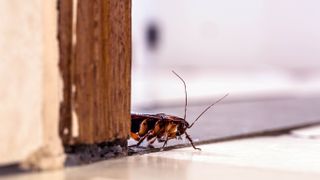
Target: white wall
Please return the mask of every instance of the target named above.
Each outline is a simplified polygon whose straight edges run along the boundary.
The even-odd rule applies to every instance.
[[[133,107],[137,105],[147,106],[151,104],[165,101],[182,100],[184,95],[179,83],[170,71],[174,69],[184,77],[188,84],[190,98],[207,99],[207,97],[220,96],[228,91],[232,95],[231,99],[236,96],[243,98],[248,96],[299,95],[311,95],[320,93],[320,27],[319,21],[320,17],[320,1],[314,0],[223,0],[138,0],[133,2],[133,21],[132,25],[133,33]],[[145,35],[149,23],[156,23],[159,28],[160,36],[158,49],[150,51],[147,47]]]
[[[28,154],[37,149],[42,144],[42,126],[41,122],[42,110],[42,58],[43,52],[42,45],[43,41],[42,16],[38,13],[42,11],[42,0],[36,0],[28,1],[12,0],[8,1],[0,0],[0,64],[0,123],[0,165],[2,164],[15,162],[26,158]]]
[[[298,0],[227,0],[223,1],[211,0],[141,0],[137,1],[133,1],[133,29],[134,53],[135,53],[134,60],[141,61],[157,61],[161,64],[194,65],[208,65],[212,66],[223,65],[241,67],[268,65],[293,68],[305,67],[309,68],[320,67],[320,24],[317,22],[320,18],[320,2],[316,0],[308,0],[304,1]],[[147,25],[151,21],[158,23],[161,28],[162,43],[158,51],[150,54],[145,48],[144,31]]]
[[[61,77],[59,73],[58,62],[59,58],[57,32],[57,0],[51,0],[44,1],[38,0],[26,1],[14,0],[8,1],[0,0],[0,78],[0,166],[15,163],[20,163],[24,168],[43,169],[54,169],[63,167],[64,159],[64,152],[58,132],[59,122],[59,106],[62,96],[62,88]]]

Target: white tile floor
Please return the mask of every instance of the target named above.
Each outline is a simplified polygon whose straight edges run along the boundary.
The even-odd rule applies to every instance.
[[[259,137],[205,145],[200,146],[203,151],[196,151],[191,148],[186,148],[129,157],[120,159],[110,160],[79,167],[66,168],[65,170],[49,172],[19,175],[7,177],[9,179],[86,179],[97,180],[120,179],[137,179],[141,180],[148,179],[157,179],[161,180],[174,179],[197,179],[201,180],[208,179],[288,179],[320,179],[320,139],[314,138],[314,135],[320,133],[320,127],[294,131],[290,134],[286,135],[270,137]]]

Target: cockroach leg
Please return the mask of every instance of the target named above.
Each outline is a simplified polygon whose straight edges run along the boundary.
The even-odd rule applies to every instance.
[[[149,118],[146,118],[145,121],[144,119],[140,125],[140,127],[138,133],[140,136],[147,134],[148,129],[148,125],[147,122]]]
[[[152,144],[148,144],[148,147],[151,148],[155,148]]]
[[[139,135],[135,133],[131,132],[130,134],[131,138],[132,138],[137,141],[141,140],[140,139]]]
[[[148,141],[149,145],[153,144],[157,138],[156,136],[154,137],[149,140]]]
[[[153,131],[151,130],[141,138],[140,139],[136,145],[137,146],[138,146],[143,142],[145,138],[149,136]]]
[[[191,138],[188,134],[189,133],[185,132],[186,137],[190,142],[193,148],[197,150],[201,151],[201,149],[196,147],[195,146],[192,139]]]
[[[167,142],[169,139],[167,136],[166,139],[161,149],[161,151],[163,151],[167,144]]]

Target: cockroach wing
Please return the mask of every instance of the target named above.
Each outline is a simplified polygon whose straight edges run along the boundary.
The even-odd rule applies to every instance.
[[[131,113],[131,120],[137,120],[141,119],[143,120],[147,118],[155,119],[159,119],[158,120],[162,119],[162,118],[155,114],[145,114]]]
[[[141,114],[131,113],[131,132],[136,133],[139,131],[141,123],[145,120],[147,120],[149,130],[153,129],[157,121],[162,120],[162,118],[156,115],[150,114]]]

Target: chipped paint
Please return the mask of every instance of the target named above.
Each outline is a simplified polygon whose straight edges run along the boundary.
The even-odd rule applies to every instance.
[[[73,11],[72,20],[72,46],[75,47],[77,40],[76,26],[77,22],[77,12],[78,0],[74,0],[73,2],[72,13]]]
[[[77,114],[75,110],[72,110],[72,136],[73,138],[77,138],[79,135],[79,123]]]
[[[75,94],[76,90],[76,87],[73,83],[72,85],[72,94]]]
[[[63,134],[66,135],[70,134],[69,133],[69,129],[68,128],[64,128],[63,130]]]

